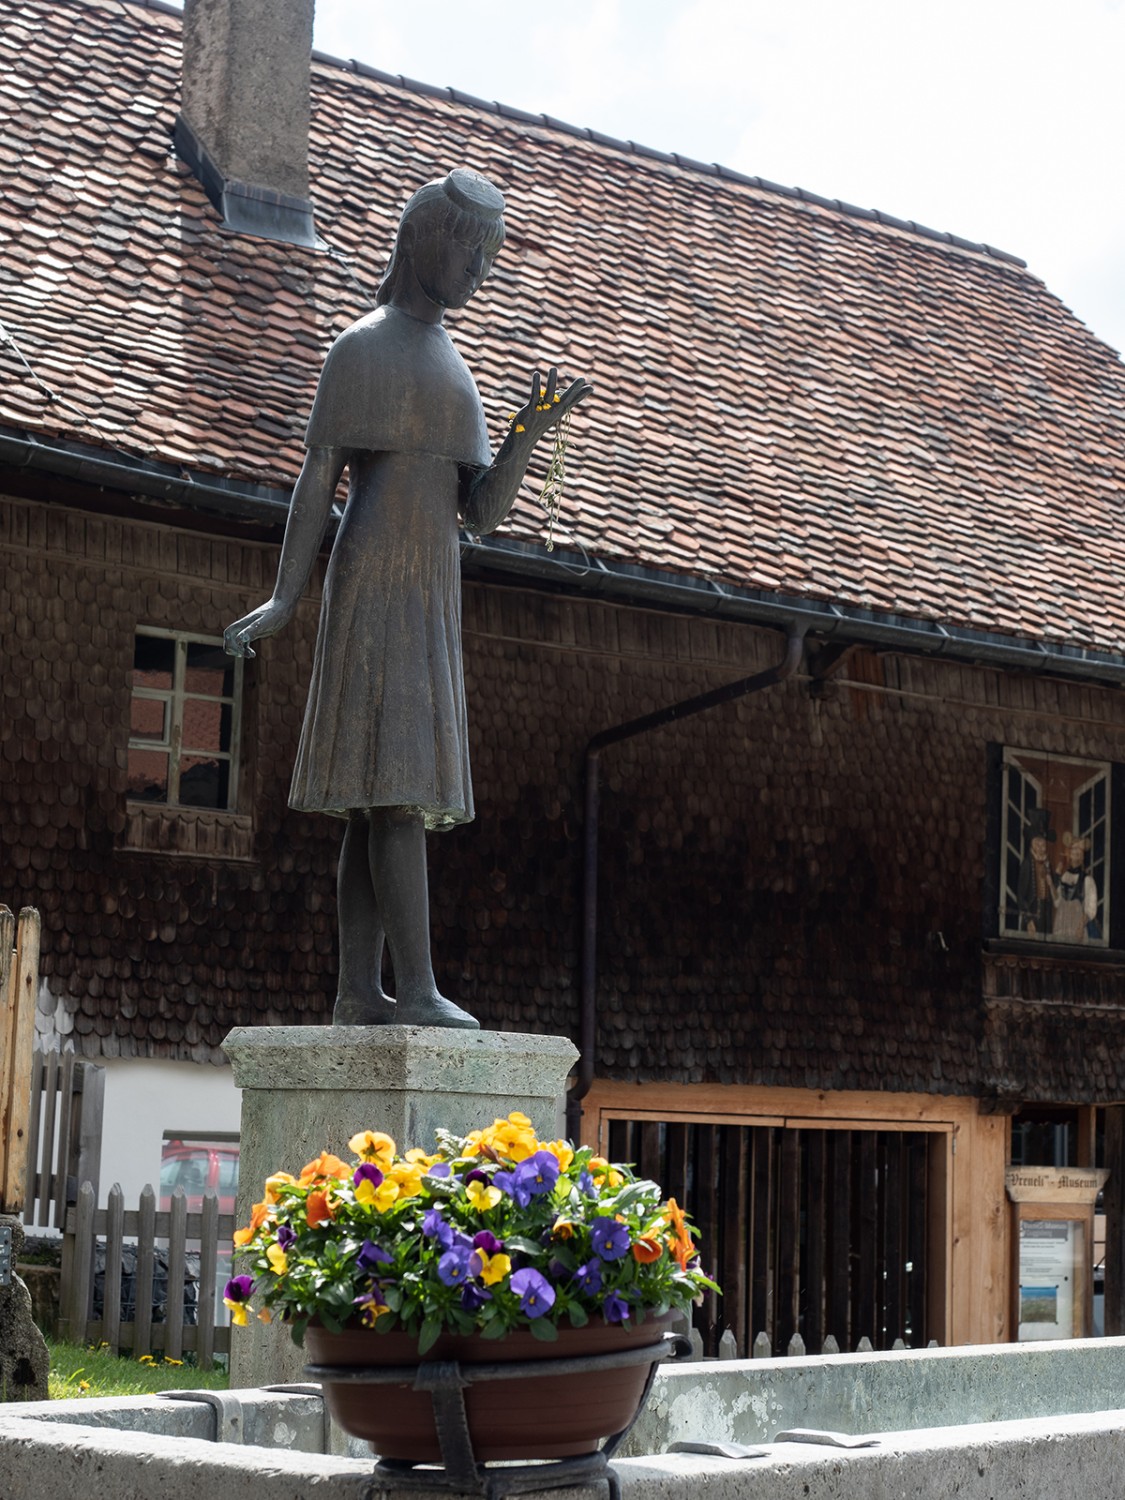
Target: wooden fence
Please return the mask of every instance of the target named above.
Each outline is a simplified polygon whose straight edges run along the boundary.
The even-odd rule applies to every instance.
[[[221,1251],[228,1258],[235,1225],[234,1214],[220,1215],[217,1196],[212,1190],[203,1195],[201,1211],[189,1213],[183,1189],[176,1188],[167,1211],[158,1211],[153,1187],[144,1188],[137,1211],[126,1211],[121,1187],[115,1185],[108,1195],[107,1208],[98,1211],[96,1195],[90,1184],[82,1183],[76,1206],[67,1211],[65,1229],[71,1273],[63,1288],[59,1336],[77,1343],[107,1344],[111,1350],[181,1359],[187,1351],[194,1354],[200,1368],[211,1368],[216,1353],[230,1353],[230,1327],[217,1325],[216,1310]],[[123,1247],[132,1241],[136,1253],[131,1321],[122,1317]],[[190,1288],[188,1246],[199,1243],[199,1267],[192,1324],[185,1315],[185,1288]],[[106,1245],[101,1318],[93,1318],[95,1256],[99,1239]],[[153,1309],[158,1247],[166,1247],[167,1291],[162,1308]]]
[[[51,1226],[61,1231],[65,1225],[67,1209],[77,1205],[79,1183],[90,1182],[96,1199],[99,1187],[105,1068],[72,1054],[34,1052],[31,1070],[31,1107],[27,1154],[28,1189],[24,1205],[24,1228]]]
[[[39,913],[31,907],[21,910],[18,923],[7,906],[0,905],[0,1211],[18,1215],[23,1211],[27,1185],[28,1161],[28,1138],[31,1110],[30,1080],[34,1037],[34,1010],[37,996],[40,925]]]

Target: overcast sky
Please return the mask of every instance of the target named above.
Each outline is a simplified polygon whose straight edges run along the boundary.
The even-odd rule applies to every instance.
[[[397,0],[317,0],[316,46],[323,51],[633,140],[886,212],[1014,252],[1106,342],[1125,350],[1125,188],[1120,163],[1125,127],[1125,0],[741,0],[574,0],[562,6],[456,4],[443,0],[409,9]]]

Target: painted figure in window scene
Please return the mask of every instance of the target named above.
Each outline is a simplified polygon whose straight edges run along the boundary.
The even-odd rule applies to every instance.
[[[1045,936],[1051,933],[1055,899],[1055,887],[1051,872],[1049,844],[1055,842],[1056,834],[1049,826],[1050,814],[1046,809],[1032,809],[1028,815],[1026,835],[1028,841],[1019,874],[1018,899],[1020,929],[1030,935]]]
[[[446,310],[464,308],[484,280],[504,239],[503,196],[487,179],[460,168],[418,190],[406,204],[375,310],[343,332],[327,354],[308,427],[305,462],[295,487],[273,596],[224,632],[228,651],[251,656],[250,641],[279,631],[292,617],[311,573],[345,466],[349,472],[349,495],[326,572],[312,679],[289,800],[294,809],[324,812],[346,820],[338,872],[339,973],[334,1025],[407,1024],[476,1028],[478,1021],[438,992],[431,961],[425,839],[427,829],[447,829],[473,819],[462,665],[459,515],[473,533],[490,533],[505,520],[516,498],[535,444],[592,389],[581,379],[558,391],[556,371],[533,376],[529,396],[493,459],[480,397],[468,368],[442,325]],[[381,979],[384,937],[390,948],[396,1000],[385,995]]]
[[[1096,883],[1086,868],[1090,840],[1068,833],[1062,835],[1062,856],[1056,867],[1055,905],[1053,935],[1056,941],[1066,943],[1084,943],[1089,938],[1099,939],[1100,933],[1097,922],[1098,894]]]

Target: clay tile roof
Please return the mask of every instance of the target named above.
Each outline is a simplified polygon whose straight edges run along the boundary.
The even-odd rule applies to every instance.
[[[1119,518],[1125,471],[1125,367],[1016,258],[908,222],[350,64],[320,58],[313,66],[312,189],[324,250],[305,250],[224,232],[197,182],[169,149],[179,90],[179,16],[138,0],[9,0],[0,19],[0,158],[6,187],[0,207],[0,427],[280,488],[292,484],[319,364],[333,336],[369,307],[402,201],[420,182],[462,163],[489,174],[508,195],[509,239],[488,285],[450,325],[479,382],[496,442],[535,365],[593,379],[598,394],[576,417],[561,539],[595,557],[792,596],[1114,652],[1125,650],[1125,548]],[[545,531],[530,482],[506,528],[510,537],[541,545]]]

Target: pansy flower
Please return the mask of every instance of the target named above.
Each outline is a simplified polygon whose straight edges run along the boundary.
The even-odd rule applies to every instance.
[[[512,1263],[509,1256],[503,1253],[489,1254],[477,1248],[472,1254],[470,1265],[474,1272],[486,1286],[495,1285],[511,1273]]]
[[[557,1157],[545,1150],[536,1152],[518,1165],[515,1172],[515,1180],[526,1188],[530,1196],[534,1197],[549,1193],[554,1187],[560,1174],[560,1167]]]
[[[379,1266],[390,1265],[394,1263],[394,1256],[367,1238],[363,1244],[356,1258],[356,1265],[361,1271],[374,1273]]]
[[[456,1246],[443,1254],[438,1263],[438,1276],[446,1286],[462,1285],[467,1281],[472,1271],[471,1262],[472,1252],[463,1246]]]
[[[467,1183],[466,1197],[473,1208],[478,1212],[483,1213],[489,1211],[501,1201],[503,1195],[500,1189],[491,1184],[474,1180]]]
[[[232,1324],[243,1327],[247,1326],[248,1320],[246,1304],[254,1291],[254,1281],[251,1276],[243,1274],[231,1278],[225,1286],[223,1299],[224,1305],[230,1310]]]
[[[591,1296],[599,1292],[602,1286],[602,1275],[601,1266],[598,1260],[592,1259],[577,1268],[574,1274],[574,1279],[581,1291]]]
[[[454,1243],[454,1230],[444,1218],[440,1208],[435,1206],[424,1215],[422,1223],[422,1232],[425,1237],[437,1240],[440,1247],[444,1249],[450,1249]]]
[[[543,1275],[532,1268],[523,1268],[511,1277],[510,1287],[519,1299],[521,1311],[532,1320],[548,1312],[556,1300],[556,1294],[554,1289]]]
[[[591,1242],[596,1253],[603,1261],[616,1261],[625,1256],[629,1249],[629,1235],[627,1227],[615,1218],[603,1215],[594,1218],[591,1224]]]
[[[620,1323],[626,1321],[630,1315],[630,1308],[628,1302],[616,1293],[610,1293],[605,1299],[603,1305],[603,1315],[608,1323]]]
[[[366,1130],[351,1136],[348,1146],[355,1156],[364,1162],[375,1165],[385,1173],[394,1162],[396,1147],[393,1138],[382,1132]]]

